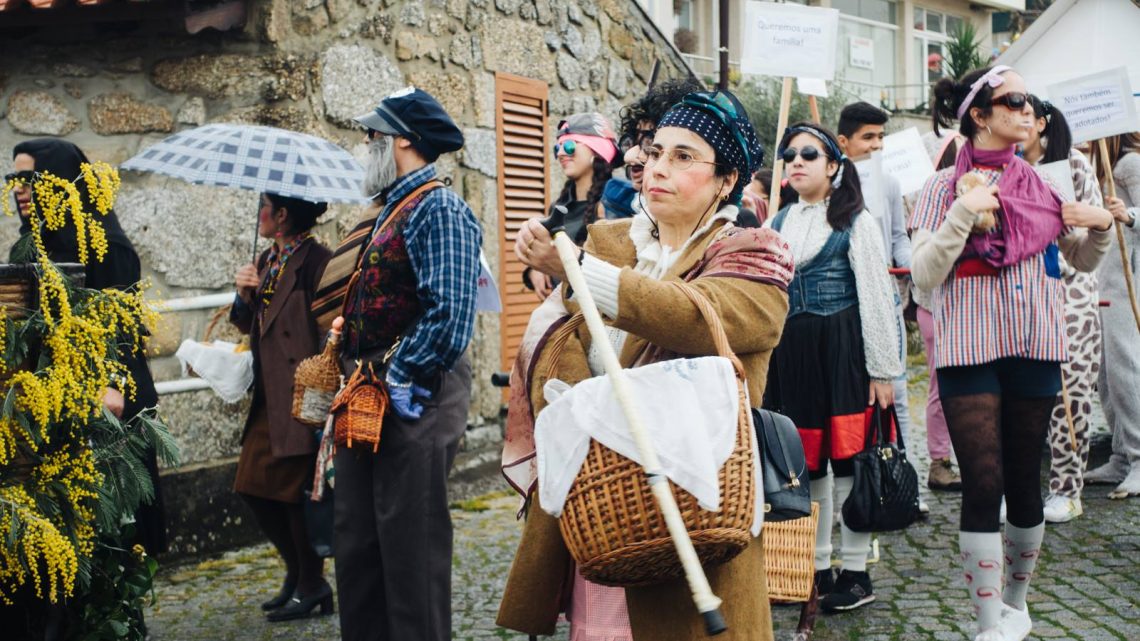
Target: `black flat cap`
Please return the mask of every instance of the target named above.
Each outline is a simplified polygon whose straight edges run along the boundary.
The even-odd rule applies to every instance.
[[[428,162],[434,162],[441,154],[457,151],[463,147],[464,141],[463,134],[437,100],[425,91],[410,86],[385,97],[374,110],[353,119],[365,127],[390,135],[406,137]]]

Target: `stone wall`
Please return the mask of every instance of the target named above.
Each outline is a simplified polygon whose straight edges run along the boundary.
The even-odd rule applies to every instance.
[[[363,157],[360,131],[350,121],[391,91],[411,83],[437,96],[466,134],[467,146],[460,154],[441,157],[437,169],[470,204],[485,227],[485,253],[496,273],[498,258],[494,72],[506,72],[543,80],[550,84],[550,127],[564,114],[598,109],[616,122],[620,106],[643,91],[655,58],[661,58],[663,78],[682,73],[684,63],[632,0],[251,0],[245,28],[225,33],[206,31],[192,37],[175,28],[129,25],[97,31],[41,31],[41,37],[23,35],[16,49],[5,41],[0,72],[0,150],[34,136],[63,136],[81,146],[92,159],[120,163],[171,132],[218,121],[272,125],[307,132],[333,140]],[[188,185],[171,179],[128,173],[115,209],[141,256],[156,299],[231,291],[233,272],[252,257],[256,193]],[[246,406],[223,404],[206,390],[165,396],[161,404],[183,451],[183,468],[166,474],[232,465]],[[498,316],[480,313],[471,352],[475,370],[475,392],[469,417],[472,427],[500,420],[502,395],[489,385],[489,374],[500,367]],[[152,365],[157,381],[181,376],[172,354],[183,338],[202,338],[212,314],[207,310],[168,315],[154,332]],[[331,246],[360,215],[350,207],[333,206],[318,229],[318,236]],[[9,246],[18,227],[14,220],[0,220],[0,246]],[[199,491],[225,493],[224,483],[215,479]],[[210,548],[211,533],[193,544],[196,551]],[[0,157],[0,173],[7,173],[11,161],[6,150]],[[213,330],[216,338],[231,332],[223,321]],[[199,478],[225,478],[215,472]],[[194,486],[183,478],[177,487]]]

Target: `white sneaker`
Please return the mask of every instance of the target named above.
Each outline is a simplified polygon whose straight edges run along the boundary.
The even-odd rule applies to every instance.
[[[1117,499],[1140,495],[1140,463],[1133,466],[1123,481],[1107,496],[1111,499]]]
[[[1021,641],[1027,637],[1032,629],[1032,622],[1027,609],[1017,609],[1007,604],[1003,603],[999,622],[997,627],[1002,631],[1004,638],[1008,641]]]
[[[924,518],[929,515],[930,511],[930,507],[925,501],[920,498],[918,508],[921,518]]]
[[[1083,513],[1083,508],[1080,498],[1073,498],[1057,495],[1051,495],[1045,500],[1044,513],[1045,521],[1051,523],[1063,523],[1071,521]]]

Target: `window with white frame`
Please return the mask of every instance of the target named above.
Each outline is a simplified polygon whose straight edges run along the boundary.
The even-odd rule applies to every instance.
[[[898,6],[894,0],[832,0],[832,7],[840,11],[836,75],[847,88],[856,92],[864,101],[891,107],[890,87],[899,83],[896,72],[896,54],[898,43]]]
[[[945,45],[963,26],[966,20],[962,17],[916,6],[914,10],[914,30],[916,42],[916,63],[915,78],[924,78],[928,82],[934,82],[945,75]]]

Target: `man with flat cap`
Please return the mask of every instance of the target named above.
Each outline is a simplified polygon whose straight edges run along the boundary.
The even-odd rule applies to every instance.
[[[355,119],[367,129],[370,149],[369,188],[385,203],[359,250],[356,272],[344,296],[345,329],[342,344],[342,365],[346,374],[369,362],[391,396],[377,451],[370,444],[338,444],[336,456],[335,552],[342,638],[346,641],[383,640],[445,641],[451,639],[451,567],[453,536],[447,497],[447,478],[465,428],[471,390],[471,368],[464,354],[473,334],[482,233],[470,207],[438,179],[433,163],[441,154],[460,150],[464,136],[435,98],[420,89],[407,88],[383,99],[375,110]]]

